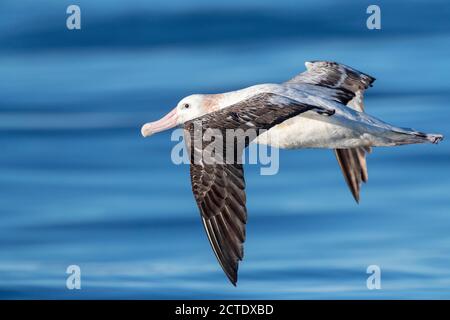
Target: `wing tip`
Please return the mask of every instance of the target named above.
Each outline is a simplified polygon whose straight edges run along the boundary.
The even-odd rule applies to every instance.
[[[360,81],[364,88],[365,89],[370,88],[368,87],[373,87],[373,83],[375,82],[376,78],[370,75],[355,69],[345,64],[334,61],[316,60],[306,61],[305,66],[308,71],[312,71],[316,68],[337,69],[340,68],[344,70],[348,74],[353,74],[356,79]]]
[[[234,287],[237,287],[238,277],[237,269],[232,271],[234,272],[232,273],[230,273],[226,272],[226,275],[228,279]]]
[[[360,202],[360,196],[358,191],[358,193],[354,193],[352,192],[354,199],[359,206]]]
[[[367,168],[366,166],[365,155],[366,149],[356,148],[358,149],[335,149],[335,156],[343,174],[345,180],[351,192],[353,197],[357,204],[360,204],[360,192],[362,183],[366,183],[368,180]],[[354,170],[356,163],[358,170]]]

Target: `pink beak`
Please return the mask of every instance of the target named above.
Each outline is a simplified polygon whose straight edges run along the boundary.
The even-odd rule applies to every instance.
[[[175,108],[162,118],[160,120],[148,123],[142,126],[141,131],[143,137],[148,137],[154,134],[174,127],[177,125],[177,121],[178,117],[177,118],[176,108]]]

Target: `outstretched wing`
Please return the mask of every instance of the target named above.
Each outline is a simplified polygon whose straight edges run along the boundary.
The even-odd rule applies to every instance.
[[[361,112],[364,111],[363,96],[364,90],[371,86],[376,79],[370,76],[345,65],[333,62],[321,61],[305,62],[307,70],[287,82],[288,83],[304,83],[313,84],[345,92],[350,94],[350,96],[342,94],[331,97],[330,98],[337,96],[341,103],[346,104],[353,109]],[[363,147],[348,149],[335,149],[334,151],[338,162],[343,173],[345,179],[356,201],[359,203],[361,182],[368,182],[368,176],[366,160],[366,154],[371,151],[370,148],[364,148]]]
[[[360,188],[362,182],[366,183],[368,181],[368,177],[366,157],[366,153],[370,152],[372,150],[369,148],[357,147],[359,148],[339,149],[335,149],[334,151],[339,165],[342,171],[345,180],[355,200],[355,201],[359,203],[360,197]]]
[[[243,257],[243,244],[245,240],[245,227],[247,216],[244,173],[240,160],[243,151],[253,139],[265,130],[303,112],[318,108],[314,106],[306,105],[285,97],[269,93],[260,94],[231,106],[185,123],[185,140],[190,151],[191,165],[190,169],[192,190],[201,214],[202,221],[212,248],[223,270],[231,282],[236,285],[237,279],[238,263]],[[222,150],[215,150],[214,157],[207,157],[204,152],[211,142],[206,138],[205,131],[213,129],[222,136],[214,139],[222,139]],[[226,129],[242,129],[243,135],[227,135]],[[243,139],[241,144],[237,139]],[[232,159],[227,158],[231,153]],[[232,153],[226,151],[233,149]]]
[[[237,279],[238,263],[243,257],[243,244],[245,240],[245,226],[247,219],[246,199],[245,190],[245,182],[242,164],[214,165],[205,166],[192,164],[190,169],[191,175],[191,180],[193,193],[199,207],[203,224],[209,241],[216,256],[223,270],[231,282],[236,285]]]
[[[368,88],[375,80],[375,78],[354,69],[348,66],[334,62],[322,61],[314,61],[310,62],[306,62],[305,65],[307,70],[297,75],[285,83],[288,84],[304,83],[317,85],[333,89],[345,90],[349,92],[354,96],[356,96],[358,91],[362,91]]]

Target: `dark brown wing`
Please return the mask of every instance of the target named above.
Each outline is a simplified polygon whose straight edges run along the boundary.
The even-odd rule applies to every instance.
[[[366,160],[366,150],[371,150],[360,147],[361,148],[341,149],[335,149],[335,154],[339,165],[343,173],[345,179],[355,200],[359,203],[360,195],[360,187],[362,182],[368,182],[368,176]]]
[[[247,219],[245,184],[243,167],[239,160],[244,149],[257,135],[289,118],[318,107],[301,104],[288,98],[268,93],[258,95],[232,106],[185,123],[185,140],[190,151],[191,165],[190,169],[192,190],[201,214],[202,221],[212,248],[223,270],[231,282],[236,285],[237,279],[238,263],[243,257],[243,244],[245,240],[245,226]],[[203,152],[210,142],[203,137],[208,129],[217,129],[224,139],[222,153],[216,156],[217,162],[211,163],[212,158],[206,162]],[[247,136],[241,136],[227,140],[226,129],[244,129]],[[226,157],[228,148],[232,148],[236,151],[231,160]],[[239,138],[244,138],[242,145],[237,142]],[[256,133],[249,133],[248,129],[255,129]]]
[[[375,80],[375,78],[354,69],[348,66],[334,62],[324,61],[313,61],[305,63],[307,70],[303,72],[286,82],[287,84],[304,83],[318,85],[323,87],[346,90],[352,93],[353,97],[361,88],[367,89]]]
[[[306,83],[313,84],[325,87],[338,89],[352,93],[351,99],[347,100],[348,96],[342,94],[337,97],[341,102],[360,112],[364,111],[363,96],[364,90],[371,86],[376,79],[370,76],[345,65],[333,62],[322,61],[306,62],[307,71],[303,72],[286,83]],[[359,202],[360,196],[360,187],[362,182],[368,182],[368,176],[366,158],[366,153],[370,152],[370,148],[361,148],[343,149],[335,149],[335,154],[346,181],[356,201]]]
[[[360,197],[360,190],[362,182],[366,183],[368,180],[368,174],[366,158],[366,154],[371,152],[371,147],[366,148],[360,147],[359,148],[343,149],[335,149],[335,154],[339,165],[343,173],[345,181],[349,187],[356,202],[359,203]],[[352,89],[355,93],[355,97],[346,104],[355,110],[362,112],[364,111],[364,99],[363,101],[364,90],[368,88],[368,86],[372,84],[375,79],[360,73],[358,71],[352,70],[353,76],[351,81],[347,80]]]
[[[237,279],[238,263],[243,257],[243,244],[245,240],[245,226],[247,219],[245,184],[242,164],[208,165],[204,166],[200,165],[192,164],[190,169],[192,188],[193,192],[201,213],[202,221],[210,243],[215,254],[223,270],[231,282],[236,285]]]

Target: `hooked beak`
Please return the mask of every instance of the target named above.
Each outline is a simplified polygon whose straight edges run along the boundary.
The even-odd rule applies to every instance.
[[[147,123],[142,126],[141,131],[143,137],[148,137],[156,133],[175,127],[177,124],[178,117],[177,116],[176,108],[175,108],[166,115],[164,117],[157,121]]]

